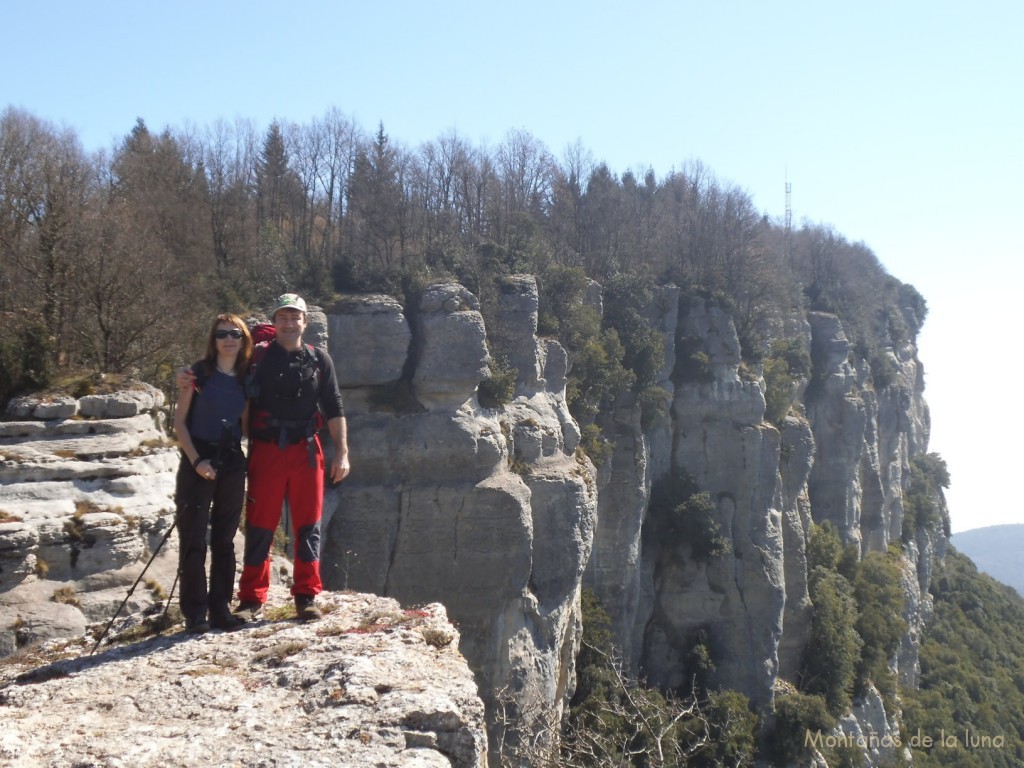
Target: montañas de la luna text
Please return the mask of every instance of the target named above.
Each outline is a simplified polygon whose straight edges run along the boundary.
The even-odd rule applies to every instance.
[[[899,733],[882,735],[873,734],[865,735],[824,733],[820,730],[812,731],[807,729],[803,746],[818,749],[854,748],[874,750],[899,748],[904,745]],[[920,749],[943,748],[959,748],[976,749],[981,748],[1000,749],[1005,747],[1005,736],[981,734],[965,729],[961,735],[941,729],[936,736],[926,734],[919,730],[907,740],[908,747]]]

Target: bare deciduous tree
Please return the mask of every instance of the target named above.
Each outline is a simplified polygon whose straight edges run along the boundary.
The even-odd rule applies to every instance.
[[[642,686],[625,675],[621,661],[592,646],[588,650],[603,657],[611,673],[609,695],[592,705],[584,715],[565,715],[559,710],[522,707],[508,688],[498,692],[497,717],[504,736],[497,748],[502,768],[660,768],[681,768],[707,745],[711,736],[711,727],[694,697],[679,699]]]

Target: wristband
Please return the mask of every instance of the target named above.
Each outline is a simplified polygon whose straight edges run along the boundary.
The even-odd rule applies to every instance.
[[[206,460],[202,456],[198,456],[192,464],[193,468],[197,469],[199,464]]]

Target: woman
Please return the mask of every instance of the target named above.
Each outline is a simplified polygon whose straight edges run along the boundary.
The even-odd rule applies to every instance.
[[[229,611],[236,565],[233,539],[238,527],[244,500],[246,461],[241,449],[241,438],[247,431],[247,413],[244,380],[254,346],[245,323],[234,314],[220,314],[214,320],[208,339],[205,357],[191,367],[194,378],[183,384],[179,380],[179,398],[174,425],[182,455],[177,475],[176,498],[179,540],[180,605],[188,633],[201,633],[213,628],[230,630],[244,623]],[[205,568],[208,526],[210,530],[211,567],[208,590]]]

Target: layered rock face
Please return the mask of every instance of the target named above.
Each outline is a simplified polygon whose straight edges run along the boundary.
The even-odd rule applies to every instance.
[[[173,519],[173,493],[177,454],[164,429],[164,394],[148,385],[137,384],[115,394],[43,399],[29,397],[13,400],[8,409],[10,421],[0,422],[0,577],[0,657],[34,641],[83,633],[87,624],[109,618],[126,598],[126,593],[170,529]],[[177,547],[172,535],[147,574],[148,582],[133,593],[125,611],[141,610],[154,603],[154,592],[170,591],[176,569]]]
[[[927,449],[928,420],[920,366],[911,343],[891,347],[892,376],[878,391],[867,384],[866,362],[853,365],[850,345],[836,316],[815,313],[789,321],[812,350],[815,384],[797,383],[795,409],[776,426],[765,421],[765,381],[743,364],[735,328],[727,313],[711,300],[681,300],[675,287],[661,287],[646,314],[665,342],[666,362],[658,383],[669,399],[668,418],[646,423],[634,398],[625,392],[601,420],[615,450],[597,474],[574,454],[580,432],[565,408],[566,354],[556,343],[536,338],[537,293],[533,278],[519,275],[502,285],[495,329],[484,329],[475,298],[458,285],[435,285],[409,319],[391,299],[364,296],[327,311],[332,353],[345,382],[354,464],[353,476],[332,494],[324,567],[331,585],[391,594],[406,602],[441,600],[464,631],[462,645],[493,711],[496,691],[514,689],[525,703],[557,707],[571,689],[581,581],[598,594],[633,672],[667,689],[687,684],[687,657],[701,641],[714,651],[717,683],[744,692],[759,706],[770,704],[779,681],[796,678],[813,611],[808,594],[806,549],[811,523],[832,521],[846,541],[858,543],[864,552],[882,549],[900,537],[902,481],[911,457]],[[704,557],[693,540],[668,540],[650,517],[651,488],[670,474],[688,475],[712,503],[711,521],[729,546],[726,554]],[[905,680],[914,680],[917,638],[927,615],[927,564],[937,544],[925,536],[906,562],[909,636],[896,662]],[[519,373],[514,400],[501,410],[482,409],[474,393],[487,362],[487,335]],[[361,338],[360,350],[346,348],[345,338]]]
[[[598,502],[593,467],[576,449],[580,434],[565,405],[567,355],[556,342],[537,340],[537,288],[533,277],[509,278],[501,292],[504,350],[520,372],[513,401],[498,411],[480,406],[476,387],[488,373],[489,352],[478,300],[458,284],[438,284],[425,292],[412,318],[406,318],[400,306],[386,297],[360,297],[325,309],[331,331],[330,350],[345,389],[353,474],[325,500],[324,579],[331,588],[363,590],[394,597],[408,605],[441,600],[462,633],[461,648],[475,672],[494,724],[499,691],[509,692],[513,707],[557,710],[572,690],[574,658],[580,633],[579,599],[583,570],[590,554]],[[495,725],[494,740],[503,738]]]
[[[711,301],[690,299],[665,311],[663,299],[650,312],[655,329],[676,328],[665,335],[668,360],[678,359],[673,377],[663,370],[660,386],[671,394],[670,419],[643,430],[636,403],[623,397],[602,423],[616,447],[609,465],[601,468],[600,512],[593,555],[584,579],[610,613],[617,637],[635,673],[668,688],[687,684],[687,657],[701,641],[713,651],[717,683],[744,692],[759,706],[769,703],[780,680],[795,680],[813,612],[808,594],[806,549],[811,523],[832,522],[846,543],[856,543],[863,553],[883,550],[902,536],[902,487],[911,458],[927,451],[929,422],[921,370],[913,343],[892,344],[887,351],[890,373],[878,387],[865,361],[857,360],[837,316],[811,312],[803,326],[812,355],[813,381],[797,384],[795,408],[776,426],[765,422],[764,378],[743,366],[733,321]],[[688,474],[712,502],[711,519],[732,550],[716,557],[702,557],[696,542],[667,540],[649,509],[651,485],[673,472]],[[931,561],[945,547],[941,532],[919,532],[903,561],[908,632],[893,663],[905,683],[913,684],[917,675],[917,645],[929,612],[928,585]],[[859,723],[859,709],[844,721],[843,729],[877,732],[879,716],[874,710]]]
[[[785,590],[782,491],[779,474],[780,436],[777,430],[763,422],[764,396],[760,379],[739,376],[740,348],[732,323],[719,307],[699,301],[680,314],[677,337],[700,340],[706,359],[699,377],[678,377],[671,408],[669,455],[659,462],[670,471],[690,475],[713,502],[712,518],[732,550],[724,556],[704,558],[692,541],[648,541],[643,551],[644,598],[638,609],[638,621],[643,630],[639,664],[650,681],[672,689],[687,684],[685,656],[702,635],[719,651],[718,675],[723,685],[747,693],[758,705],[769,701],[779,665],[778,652],[782,631]]]

